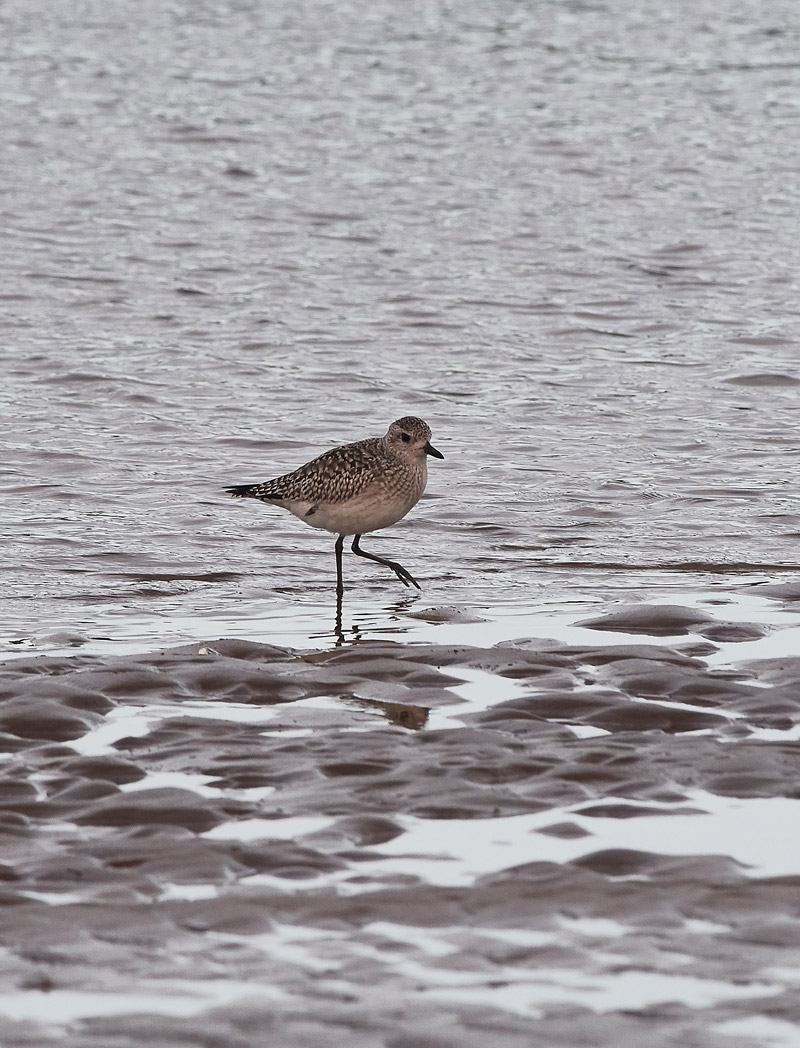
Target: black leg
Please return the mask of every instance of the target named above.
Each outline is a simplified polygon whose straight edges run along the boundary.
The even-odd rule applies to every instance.
[[[335,545],[335,549],[337,572],[337,596],[339,603],[340,608],[343,594],[342,556],[344,535],[338,535]]]
[[[404,568],[399,563],[382,558],[362,550],[359,545],[360,535],[355,535],[351,548],[356,555],[366,558],[391,568],[400,580],[407,587],[410,583],[418,589],[421,589],[420,585],[414,577]]]

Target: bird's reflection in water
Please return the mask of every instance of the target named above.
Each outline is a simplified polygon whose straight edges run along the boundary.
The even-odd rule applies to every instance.
[[[380,623],[366,620],[360,625],[357,621],[353,620],[345,631],[343,624],[343,600],[342,595],[337,595],[333,634],[335,647],[341,647],[349,643],[356,643],[364,638],[364,631],[370,631],[382,634],[393,633],[405,633],[408,627],[401,622],[402,618],[419,599],[417,595],[408,594],[395,600],[385,608],[385,615]]]
[[[384,716],[389,723],[411,730],[421,730],[427,723],[430,712],[428,708],[410,704],[390,702],[363,698],[355,696],[342,696],[343,701],[350,705],[366,710],[378,712]]]
[[[342,613],[343,595],[339,592],[337,595],[334,631],[336,639],[335,644],[336,648],[345,644],[345,638],[342,627]]]
[[[411,730],[419,730],[425,726],[428,720],[429,712],[427,708],[411,704],[388,702],[349,695],[340,697],[345,703],[367,710],[380,712],[391,724]],[[350,625],[346,636],[342,623],[342,595],[337,595],[334,631],[336,648],[355,643],[362,639],[362,631],[355,621]],[[416,599],[412,597],[405,597],[394,602],[387,609],[391,619],[397,619],[411,607]],[[401,632],[400,628],[389,630],[384,625],[382,632]]]

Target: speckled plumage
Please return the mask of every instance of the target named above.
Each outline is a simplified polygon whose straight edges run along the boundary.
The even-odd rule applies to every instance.
[[[413,416],[407,416],[392,423],[384,437],[371,438],[332,449],[291,472],[259,484],[234,486],[226,489],[233,497],[256,499],[281,506],[311,526],[338,534],[337,547],[338,588],[341,593],[341,543],[344,536],[355,535],[353,549],[357,554],[389,565],[404,583],[418,584],[409,573],[394,562],[383,560],[361,550],[358,543],[360,535],[389,526],[405,516],[423,494],[427,480],[427,456],[444,457],[430,445],[431,430],[425,422]]]
[[[387,492],[414,490],[422,482],[424,491],[424,477],[420,468],[411,468],[396,456],[386,452],[385,438],[371,438],[332,449],[293,471],[253,487],[248,496],[271,501],[277,499],[338,504],[354,498],[372,485],[379,485]]]

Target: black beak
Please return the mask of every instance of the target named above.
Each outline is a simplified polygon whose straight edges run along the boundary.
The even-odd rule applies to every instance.
[[[444,455],[430,444],[428,441],[424,447],[425,453],[439,459],[444,459]]]

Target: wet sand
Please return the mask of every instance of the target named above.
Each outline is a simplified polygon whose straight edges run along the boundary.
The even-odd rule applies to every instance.
[[[713,617],[691,607],[636,605],[583,620],[596,642],[581,646],[533,636],[487,647],[377,640],[312,652],[226,639],[127,656],[90,655],[22,657],[1,665],[3,971],[0,992],[4,1046],[241,1046],[257,1044],[370,1046],[689,1045],[737,1048],[784,1043],[800,1020],[797,990],[800,948],[797,756],[800,736],[800,657],[792,655],[714,666],[718,643],[746,647],[770,627]]]

